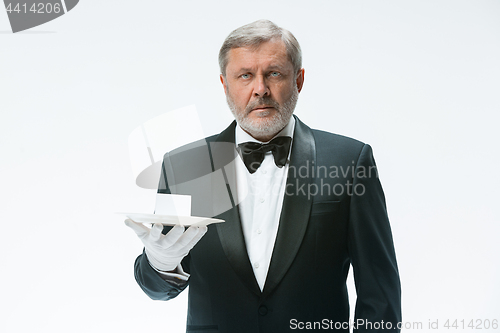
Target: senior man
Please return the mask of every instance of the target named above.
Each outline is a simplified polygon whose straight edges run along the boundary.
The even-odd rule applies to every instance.
[[[135,278],[148,297],[157,300],[171,300],[189,285],[187,332],[284,332],[299,329],[327,329],[349,333],[349,307],[346,280],[350,266],[353,267],[357,294],[354,327],[359,332],[396,331],[401,318],[399,276],[384,196],[377,174],[370,146],[353,139],[309,128],[293,114],[304,80],[300,46],[292,33],[266,20],[260,20],[236,29],[226,39],[219,52],[220,78],[235,121],[221,133],[165,154],[158,193],[190,194],[193,198],[193,215],[216,217],[226,221],[209,227],[175,227],[170,230],[158,224],[149,229],[128,219],[125,223],[133,228],[144,243],[145,249],[135,262]]]

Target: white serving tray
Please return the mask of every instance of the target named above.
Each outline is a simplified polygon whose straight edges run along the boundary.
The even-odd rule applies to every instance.
[[[164,225],[171,226],[177,225],[190,226],[206,226],[210,224],[217,223],[221,223],[225,222],[224,220],[205,217],[187,216],[182,216],[164,215],[156,214],[134,213],[127,213],[121,212],[120,214],[124,215],[128,218],[135,222],[140,223],[160,223]]]

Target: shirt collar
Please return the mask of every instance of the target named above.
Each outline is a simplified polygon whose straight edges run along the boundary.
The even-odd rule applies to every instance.
[[[295,120],[293,114],[288,124],[277,134],[270,140],[266,142],[262,142],[254,138],[240,127],[239,124],[236,126],[235,133],[235,140],[236,146],[244,142],[249,142],[266,143],[277,137],[282,136],[288,136],[292,138],[293,139],[294,130],[295,124]]]

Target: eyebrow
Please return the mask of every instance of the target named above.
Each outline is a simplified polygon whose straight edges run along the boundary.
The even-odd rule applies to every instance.
[[[271,66],[270,66],[265,70],[269,71],[278,70],[283,72],[285,68],[279,65],[273,65]],[[240,68],[238,72],[250,72],[254,70],[253,68],[248,68],[244,67],[246,68]]]
[[[268,70],[276,70],[283,71],[285,70],[284,67],[283,67],[279,65],[273,65],[269,67]]]

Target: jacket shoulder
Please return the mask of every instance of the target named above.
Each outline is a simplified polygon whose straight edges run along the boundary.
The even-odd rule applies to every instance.
[[[359,155],[366,144],[358,140],[345,136],[341,135],[320,130],[312,129],[312,132],[315,140],[316,146],[317,151],[326,151],[334,153],[352,154]]]
[[[202,139],[185,144],[179,147],[167,152],[163,155],[165,159],[168,155],[173,156],[184,153],[184,154],[189,153],[195,153],[199,152],[200,149],[207,146],[207,144],[211,143],[216,141],[217,135],[213,135]]]

